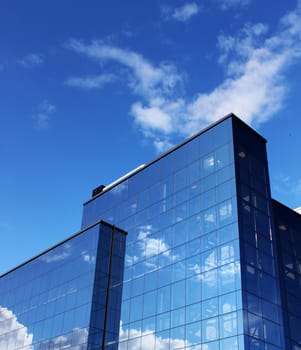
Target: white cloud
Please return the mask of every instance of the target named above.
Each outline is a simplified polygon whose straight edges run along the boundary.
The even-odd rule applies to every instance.
[[[147,107],[141,106],[143,105],[139,102],[132,105],[132,113],[135,117],[136,122],[141,125],[146,129],[156,129],[161,131],[165,133],[168,133],[172,131],[172,123],[171,116],[159,107],[155,106]]]
[[[65,84],[72,87],[78,87],[84,89],[102,88],[105,84],[110,83],[116,81],[116,76],[112,74],[101,74],[103,75],[94,76],[78,77],[74,77],[70,78],[65,81]]]
[[[143,331],[139,329],[132,328],[127,331],[123,328],[122,323],[120,324],[119,343],[119,349],[124,350],[128,349],[128,343],[126,340],[130,339],[130,346],[131,350],[138,350],[142,348],[145,350],[149,350],[158,349],[162,350],[175,349],[183,349],[190,345],[188,340],[172,338],[165,338],[158,336],[151,330],[147,330]],[[199,350],[203,347],[200,345],[195,345],[194,348],[195,350]]]
[[[147,225],[145,226],[141,226],[139,231],[138,238],[140,241],[139,247],[140,249],[140,254],[146,258],[159,254],[163,252],[163,256],[169,257],[170,255],[169,247],[167,243],[162,239],[149,237],[153,230],[151,225]]]
[[[189,269],[192,271],[196,274],[196,278],[199,279],[201,279],[200,275],[202,271],[201,266],[198,264],[196,264],[192,266],[191,265]]]
[[[155,138],[153,141],[153,143],[158,153],[161,153],[167,150],[172,148],[173,146],[173,145],[168,139],[160,138]]]
[[[244,7],[250,4],[252,0],[214,0],[220,7],[223,10],[227,10],[234,7]]]
[[[171,137],[175,134],[183,136],[189,136],[232,111],[250,124],[257,126],[269,119],[282,108],[289,87],[285,79],[285,70],[301,56],[301,1],[296,8],[281,19],[278,31],[273,34],[268,35],[268,28],[264,23],[250,24],[244,26],[237,36],[231,36],[221,35],[218,39],[218,47],[220,54],[218,61],[225,69],[224,80],[212,90],[204,93],[200,93],[188,98],[182,93],[183,75],[179,73],[174,65],[165,63],[153,64],[141,55],[135,52],[110,45],[97,41],[87,44],[77,40],[70,41],[67,47],[100,63],[113,61],[127,68],[128,73],[126,77],[131,91],[139,99],[129,108],[135,122],[141,129],[146,137],[151,139],[158,150],[163,151],[165,146],[169,146]],[[236,1],[223,1],[224,6],[235,5]]]
[[[138,243],[139,251],[139,256],[132,256],[127,254],[125,259],[128,266],[137,263],[142,258],[146,259],[144,263],[146,267],[152,268],[156,268],[158,267],[148,260],[148,259],[158,254],[162,254],[167,260],[172,261],[177,257],[171,254],[170,246],[165,242],[164,238],[154,238],[150,236],[153,231],[152,225],[146,225],[140,227],[138,235],[139,245]]]
[[[74,328],[71,333],[65,335],[61,335],[57,337],[55,337],[49,340],[46,340],[41,343],[40,344],[41,348],[46,349],[50,348],[52,349],[56,349],[63,348],[75,350],[82,350],[86,345],[88,338],[88,334],[89,336],[88,330],[85,328]]]
[[[158,90],[162,92],[167,93],[172,90],[181,78],[177,73],[174,66],[162,62],[158,67],[153,66],[149,61],[139,54],[135,52],[113,46],[107,45],[100,41],[94,41],[90,44],[85,44],[77,40],[71,40],[67,45],[68,48],[85,55],[100,62],[111,61],[115,61],[123,65],[131,70],[131,75],[129,81],[129,85],[134,92],[139,95],[144,95],[156,97],[158,93]]]
[[[262,43],[262,36],[268,32],[268,26],[262,23],[257,23],[253,25],[247,23],[236,37],[227,35],[219,35],[218,40],[217,46],[222,51],[219,57],[218,62],[222,64],[226,64],[229,73],[236,74],[240,73],[239,67],[237,66],[236,62],[238,58],[243,59],[247,59],[254,50],[255,48],[259,48]]]
[[[43,262],[50,263],[60,261],[65,259],[70,256],[71,252],[71,245],[69,244],[65,245],[64,245],[62,250],[60,251],[55,250],[48,253],[42,256],[41,259]]]
[[[139,261],[139,257],[135,255],[133,256],[129,256],[131,255],[126,254],[125,258],[125,262],[127,266],[130,266],[138,262]]]
[[[33,334],[28,334],[28,330],[26,326],[18,322],[17,317],[13,312],[5,307],[0,307],[0,325],[1,323],[0,332],[0,349],[9,349],[21,347],[25,346],[28,350],[32,349]],[[7,334],[14,331],[14,342],[13,346],[9,341],[9,337],[5,336],[1,337],[2,335]]]
[[[95,260],[96,260],[94,255],[87,254],[89,253],[85,251],[81,253],[81,256],[84,262],[88,263],[90,265],[95,265]]]
[[[215,89],[209,93],[201,94],[195,98],[193,102],[188,107],[189,115],[185,127],[187,134],[193,133],[206,123],[212,122],[230,112],[233,112],[244,119],[249,123],[259,124],[270,118],[276,112],[280,110],[287,89],[282,80],[281,74],[285,64],[286,58],[281,54],[273,54],[265,49],[252,52],[252,57],[244,64],[243,71],[238,77],[229,77]]]
[[[101,63],[110,61],[114,61],[124,66],[129,70],[127,76],[129,87],[134,94],[141,97],[143,101],[147,101],[146,105],[141,101],[137,102],[132,105],[131,112],[136,124],[140,126],[146,136],[153,138],[156,132],[168,134],[174,130],[173,121],[171,112],[176,111],[184,103],[181,99],[167,102],[165,99],[174,96],[175,90],[181,90],[182,77],[173,65],[165,62],[160,63],[158,66],[152,65],[149,61],[139,54],[132,51],[118,48],[118,47],[107,45],[100,41],[95,41],[90,44],[86,44],[77,40],[71,40],[67,45],[68,48],[85,55]],[[161,137],[156,139],[157,146],[161,149],[165,145],[170,144],[167,139],[161,142]]]
[[[169,19],[173,19],[178,21],[185,22],[189,21],[191,18],[199,13],[200,9],[196,2],[191,2],[183,5],[183,6],[172,9],[168,8],[163,9],[163,10],[165,14],[165,18]]]
[[[52,104],[47,101],[48,100],[43,100],[36,108],[36,112],[33,114],[32,118],[34,119],[35,123],[35,128],[38,130],[44,130],[50,128],[51,116],[56,110],[56,107]]]
[[[33,53],[26,55],[26,56],[16,62],[23,66],[27,68],[31,68],[42,64],[44,61],[44,56],[40,54]]]

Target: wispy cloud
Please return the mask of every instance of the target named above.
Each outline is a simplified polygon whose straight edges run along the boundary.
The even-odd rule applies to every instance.
[[[159,153],[161,153],[167,150],[172,148],[174,145],[167,139],[154,138],[153,143],[156,149]]]
[[[163,253],[163,257],[164,256],[171,259],[170,248],[166,242],[162,239],[155,238],[149,237],[150,234],[152,229],[151,225],[147,225],[149,226],[143,226],[141,227],[138,235],[138,239],[141,240],[139,246],[141,250],[141,255],[142,255],[147,258],[148,258],[157,254]]]
[[[35,128],[38,130],[44,130],[50,128],[51,116],[56,110],[56,107],[52,104],[47,101],[48,100],[43,100],[35,109],[36,110],[32,117],[34,120],[35,124]]]
[[[146,350],[150,350],[155,348],[163,350],[172,349],[183,349],[190,345],[189,340],[184,339],[180,339],[180,334],[178,338],[172,338],[160,336],[157,336],[153,329],[149,329],[143,330],[132,328],[128,329],[124,328],[121,321],[120,328],[119,336],[120,346],[120,350],[127,350],[127,342],[124,340],[131,339],[131,349],[136,350],[141,349],[141,339],[143,339],[142,348]],[[196,345],[192,348],[196,350],[201,350],[201,345]]]
[[[154,64],[141,55],[133,51],[106,44],[100,40],[88,44],[77,40],[71,40],[66,47],[74,51],[102,63],[114,61],[127,68],[128,85],[132,92],[139,99],[129,108],[135,122],[141,129],[145,136],[151,139],[158,151],[162,151],[165,146],[169,146],[174,135],[189,136],[210,123],[231,112],[235,113],[249,123],[256,126],[268,120],[282,108],[289,87],[285,79],[285,70],[301,56],[301,2],[299,1],[297,7],[281,19],[278,31],[272,34],[268,34],[268,27],[262,23],[245,25],[236,36],[222,35],[218,38],[217,47],[219,51],[218,63],[222,65],[225,71],[224,80],[211,91],[187,98],[183,92],[184,74],[180,73],[174,65],[166,62]]]
[[[171,112],[176,109],[181,101],[176,101],[170,102],[167,109],[163,110],[160,105],[165,104],[166,97],[173,98],[176,90],[181,91],[182,77],[179,73],[174,65],[164,62],[156,66],[154,65],[141,55],[132,51],[105,44],[101,41],[95,41],[90,44],[86,44],[78,40],[71,40],[67,45],[68,48],[102,63],[112,61],[117,62],[127,68],[127,73],[125,76],[128,82],[128,86],[135,95],[139,96],[143,99],[138,101],[131,106],[131,113],[137,125],[139,125],[146,136],[156,139],[156,144],[162,147],[163,141],[155,136],[154,132],[158,131],[164,134],[168,134],[173,131],[173,124]],[[147,104],[146,108],[144,100]]]
[[[141,55],[135,52],[128,50],[119,48],[115,46],[105,44],[101,41],[94,41],[90,44],[86,44],[78,40],[71,40],[67,45],[68,48],[85,55],[95,60],[103,62],[115,61],[123,65],[131,70],[131,75],[129,79],[129,87],[137,94],[151,96],[153,97],[157,95],[157,89],[161,90],[165,93],[171,92],[180,78],[177,74],[174,66],[166,63],[162,63],[157,67],[153,65]]]
[[[180,7],[173,8],[164,6],[161,8],[164,20],[174,20],[182,22],[186,22],[190,20],[191,18],[199,13],[200,9],[199,5],[195,2],[189,2],[191,3],[187,3]]]
[[[116,76],[112,74],[104,74],[95,76],[77,77],[72,77],[66,80],[65,84],[72,87],[76,87],[89,90],[90,89],[100,88],[109,83],[113,82],[117,80]]]
[[[36,66],[41,65],[44,61],[44,56],[40,54],[34,53],[33,53],[26,55],[26,56],[19,60],[17,60],[17,63],[27,68],[32,68]]]
[[[50,263],[60,261],[65,259],[69,257],[71,253],[71,246],[72,245],[68,244],[64,246],[62,251],[52,251],[45,255],[41,256],[41,260],[46,263]]]
[[[178,257],[172,254],[172,251],[170,247],[163,237],[157,238],[151,236],[153,229],[152,225],[147,225],[143,226],[140,226],[138,236],[139,243],[138,244],[138,255],[132,255],[126,254],[126,265],[130,266],[136,263],[140,260],[144,260],[145,259],[144,263],[148,270],[154,270],[159,268],[158,264],[154,264],[151,258],[158,254],[162,254],[161,256],[165,258],[168,261],[173,261]]]
[[[243,60],[247,59],[252,53],[255,48],[259,48],[262,44],[262,39],[264,35],[268,33],[268,25],[261,23],[257,23],[252,25],[247,23],[242,29],[236,36],[224,35],[222,34],[218,36],[217,46],[220,50],[220,54],[218,60],[219,63],[224,65],[227,67],[228,73],[236,74],[241,73],[237,64],[236,64],[238,60]]]
[[[235,7],[244,7],[248,5],[253,1],[251,0],[214,0],[220,7],[223,10],[228,10]]]
[[[87,328],[73,328],[69,333],[62,335],[43,341],[41,348],[47,349],[48,348],[53,348],[55,349],[60,347],[65,348],[71,348],[75,350],[79,350],[82,349],[82,344],[86,343],[88,338],[88,333],[89,335]],[[32,350],[32,346],[27,349]]]

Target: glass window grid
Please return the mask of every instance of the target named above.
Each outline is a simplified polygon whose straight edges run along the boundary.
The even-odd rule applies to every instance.
[[[286,328],[286,348],[291,349],[298,349],[298,344],[300,344],[300,332],[295,330],[300,328],[301,320],[301,306],[300,290],[301,280],[299,270],[298,262],[300,254],[300,246],[299,242],[301,221],[300,216],[278,203],[273,202],[273,207],[275,218],[275,224],[277,235],[277,247],[279,256],[278,258],[280,270],[281,285],[283,309],[284,324]]]
[[[1,300],[2,304],[1,313],[2,317],[11,313],[11,330],[0,336],[1,349],[6,349],[6,345],[11,346],[17,346],[20,350],[22,345],[30,344],[28,349],[34,348],[45,349],[55,346],[65,348],[72,345],[84,347],[88,340],[87,336],[90,319],[92,294],[95,275],[95,269],[97,246],[99,234],[99,227],[98,225],[67,241],[38,257],[9,274],[2,276],[0,283],[0,288],[2,296]],[[118,237],[113,252],[115,258],[122,253],[119,246]],[[116,304],[116,286],[111,293],[112,299]],[[114,268],[113,264],[112,282],[115,283]],[[35,276],[31,267],[38,267]],[[17,339],[17,343],[13,344],[10,339]],[[12,282],[9,289],[7,279]],[[112,312],[119,312],[114,306]],[[3,342],[9,335],[12,335],[7,341]],[[98,251],[103,255],[102,250]],[[29,281],[27,281],[27,273]],[[115,332],[115,340],[117,335]]]
[[[254,157],[250,151],[243,150],[245,157],[237,157],[238,161],[238,169],[241,174],[241,180],[238,184],[238,199],[240,206],[240,222],[244,222],[241,229],[242,235],[241,248],[242,246],[242,266],[244,266],[243,277],[243,289],[248,291],[248,298],[244,298],[244,307],[252,311],[246,312],[252,319],[251,323],[245,325],[245,332],[253,336],[255,331],[251,326],[257,319],[256,337],[261,339],[262,346],[271,347],[270,343],[277,348],[283,346],[283,339],[281,339],[282,329],[282,318],[276,313],[280,308],[279,289],[276,285],[276,261],[274,258],[274,242],[271,235],[270,208],[271,204],[267,177],[264,162],[259,161]],[[271,334],[276,332],[277,336],[272,336],[268,335],[266,330],[269,325]],[[271,320],[271,314],[276,317]],[[257,301],[256,308],[253,300]],[[272,297],[270,291],[275,292]],[[241,150],[242,146],[237,146]],[[251,182],[246,182],[249,178]],[[270,285],[265,286],[266,282]],[[249,276],[253,278],[248,280]],[[256,317],[253,312],[258,315]]]
[[[138,267],[139,263],[140,262],[135,259],[131,259],[131,263],[133,267]],[[183,244],[180,244],[184,242],[180,242],[180,243],[175,245],[174,248],[170,248],[171,253],[173,249],[176,248],[183,246]],[[187,186],[187,191],[184,187],[183,194],[184,194],[183,199],[187,198],[186,195],[188,188]],[[155,237],[156,237],[156,233],[153,233],[153,237],[151,233],[149,237],[151,239]],[[150,275],[154,272],[148,273],[145,272],[144,275],[147,276],[152,276]],[[145,258],[145,254],[143,257],[143,261],[147,261],[148,259]],[[161,251],[160,253],[161,254],[157,255],[162,257],[163,253]],[[126,291],[126,298],[130,297],[129,296],[129,295]],[[135,230],[130,228],[128,230],[133,232]],[[169,204],[169,208],[172,208],[171,204],[170,206]],[[181,262],[181,258],[176,260],[180,260]],[[199,191],[201,190],[199,186]],[[186,240],[186,243],[189,243],[189,241],[187,242]],[[128,242],[132,240],[130,238],[130,240]],[[169,198],[172,199],[172,198],[173,197]],[[227,241],[227,240],[228,239],[224,240]],[[172,255],[172,254],[173,253],[169,254]],[[163,261],[163,259],[160,260]],[[172,264],[169,265],[172,266]],[[158,268],[157,271],[159,271]],[[138,274],[137,278],[139,276]],[[170,250],[165,250],[168,251]],[[123,299],[126,300],[128,299]],[[196,193],[195,191],[194,193]],[[133,280],[134,282],[134,279]]]
[[[160,169],[155,169],[158,163],[154,163],[149,167],[143,169],[133,177],[132,177],[118,185],[119,187],[128,189],[127,191],[127,197],[131,198],[135,192],[141,194],[142,190],[139,185],[139,183],[143,178],[147,178],[147,182],[141,181],[144,186],[148,185],[148,191],[150,190],[156,181],[163,179],[165,174],[161,171],[164,167],[164,163],[168,164],[168,174],[175,174],[182,168],[186,169],[193,164],[189,157],[184,157],[175,161],[172,160],[173,157],[177,157],[178,149],[177,152],[172,153],[160,159]],[[83,223],[86,225],[90,224],[98,218],[96,217],[101,217],[108,221],[110,215],[106,214],[106,209],[118,207],[118,202],[116,199],[121,191],[114,190],[114,188],[110,191],[105,193],[95,200],[88,203],[84,208]],[[228,162],[219,163],[218,160],[214,163],[214,170],[217,171],[233,162],[233,155],[231,142],[221,145],[217,142],[216,146],[212,145],[213,147],[211,152],[216,154],[226,146],[224,145],[228,145],[228,150],[227,154]],[[124,196],[119,196],[119,202],[127,200]],[[155,176],[159,171],[163,176]],[[130,190],[130,187],[136,187],[135,191]],[[205,174],[201,173],[199,177],[203,178]],[[146,191],[144,193],[143,197],[148,196]],[[205,159],[208,155],[204,155],[201,159]],[[90,223],[86,220],[90,218]],[[201,138],[205,135],[201,135],[200,140]],[[147,190],[144,187],[143,191]],[[120,216],[115,215],[116,218]],[[229,135],[228,139],[231,139]],[[224,138],[223,142],[225,142]]]
[[[212,173],[214,176],[214,181],[212,181],[212,175],[207,176],[206,178],[202,178],[201,183],[205,185],[203,188],[199,187],[199,183],[198,181],[194,181],[193,186],[195,188],[189,187],[189,191],[197,191],[198,194],[195,194],[195,196],[198,196],[201,190],[205,190],[207,191],[211,189],[209,188],[214,188],[216,184],[220,184],[222,179],[225,174],[228,174],[229,178],[233,178],[233,170],[229,172],[229,168],[233,168],[233,159],[230,165],[225,166],[219,170],[219,166],[215,161],[214,166],[216,167]],[[133,196],[131,195],[136,192],[137,193],[143,189],[143,186],[145,186],[145,182],[141,186],[137,186],[136,190],[134,192],[130,187],[131,179],[130,179],[126,181],[124,185],[120,184],[119,186],[120,192],[124,192],[120,195],[119,196],[118,194],[119,198],[118,200],[112,198],[110,198],[111,208],[113,208],[108,211],[107,211],[103,218],[107,218],[107,220],[111,220],[112,222],[117,220],[118,222],[122,223],[122,221],[118,218],[122,217],[112,209],[115,208],[118,202],[119,201],[123,200],[121,201],[128,200],[125,198],[129,198]],[[221,147],[219,146],[223,146],[218,143],[220,139],[224,139],[225,138],[220,138],[218,137],[219,133],[217,132],[222,128],[218,126],[218,127],[215,131],[209,130],[208,132],[208,136],[210,133],[210,138],[213,137],[214,142],[211,143],[211,150],[209,147],[206,152],[205,150],[203,153],[203,159],[204,159],[210,154]],[[161,257],[160,261],[166,261],[168,256],[176,261],[178,261],[176,257],[176,254],[172,254],[175,253],[171,251],[174,249],[177,253],[183,246],[186,246],[181,242],[175,245],[169,250],[167,249],[163,251],[159,254]],[[178,172],[183,165],[186,160],[185,151],[181,150],[181,152],[179,152],[179,156],[177,156],[173,154],[170,158],[174,157],[174,163],[175,167],[173,170],[175,173]],[[162,208],[166,208],[165,211],[163,210],[164,213],[169,211],[173,208],[175,208],[175,203],[176,205],[175,199],[170,196],[171,201],[168,201],[172,203],[171,204],[165,203],[163,203],[169,197],[165,194],[162,203]],[[156,210],[158,210],[158,208],[155,203],[148,206],[148,213],[150,213],[146,215],[146,219],[147,218],[149,214],[149,219],[152,219],[156,217]],[[95,207],[93,202],[90,203],[92,203],[91,208],[93,212],[91,217],[95,217],[99,215],[99,210],[95,204]],[[131,226],[127,226],[127,223],[125,226],[131,230],[128,231],[132,232],[136,232],[133,229],[137,223],[137,221],[131,221],[131,217],[130,219],[127,219]],[[194,154],[194,159],[190,159],[187,163],[186,171],[188,171],[188,167],[192,167],[191,163],[192,164],[196,162],[195,161],[197,158],[197,154]],[[159,334],[162,334],[163,338],[167,340],[167,339],[168,338],[163,335],[169,336],[174,333],[170,330],[166,330],[168,331],[163,331]],[[211,273],[213,270],[217,277],[217,273],[218,269],[217,266],[213,266],[213,267],[209,269],[204,273]],[[201,149],[205,149],[205,145],[208,146],[208,143],[204,142],[203,143],[201,141],[206,139],[206,136],[202,138],[203,134],[198,141],[202,143],[202,145]],[[161,176],[153,177],[155,182],[156,181],[161,180],[167,172],[163,171]],[[152,262],[152,257],[147,257],[145,254],[143,261],[142,260],[143,263],[147,261],[151,264]],[[132,261],[132,267],[136,267],[138,268],[139,261],[137,262],[133,256]],[[213,339],[210,339],[210,346],[214,343],[217,347],[219,345],[219,341],[211,341]],[[232,221],[234,226],[238,224],[235,222],[236,218],[236,214],[234,210],[233,215],[234,219]],[[137,324],[141,324],[141,320],[132,324],[135,325],[137,330],[138,329],[142,329],[143,328],[138,328]],[[182,184],[187,184],[189,178],[190,177],[186,176],[185,181],[179,183]],[[150,192],[146,193],[145,191],[144,195],[147,196],[150,200],[151,196],[151,189]],[[108,200],[104,200],[103,202],[104,206],[102,206],[108,208]],[[117,195],[118,191],[116,190],[115,190],[115,194],[112,190],[111,197],[116,196],[117,199]],[[201,272],[199,271],[194,271],[196,272],[195,276],[202,276]],[[151,171],[149,167],[148,169],[142,170],[149,174],[151,173]],[[224,266],[237,266],[232,262],[231,262]],[[184,280],[180,280],[179,282],[186,282],[183,284],[187,284],[188,279]],[[174,284],[179,283],[176,281],[174,281],[173,285],[171,285],[170,289],[172,289]],[[187,202],[183,201],[182,203],[186,204],[187,208],[189,208],[189,206]],[[206,233],[208,235],[215,231],[210,231],[211,229]],[[231,147],[229,147],[230,156],[229,157],[231,160]],[[217,327],[219,327],[219,322],[220,321],[216,320]],[[230,233],[232,234],[234,239],[235,237],[234,231]],[[129,244],[133,238],[134,240],[134,235],[132,239],[132,236],[128,242]],[[163,228],[158,225],[158,230],[163,230],[161,229]],[[240,286],[236,285],[235,290],[240,288]],[[181,343],[183,344],[182,348],[187,345],[188,347],[188,344]],[[230,239],[228,238],[224,238],[223,236],[223,239],[230,241]],[[165,253],[170,255],[164,255],[164,252],[169,252],[170,250],[170,253]],[[175,325],[174,329],[176,330],[179,327]],[[155,164],[151,165],[154,169],[155,165]],[[170,339],[170,344],[172,344],[172,339]],[[170,265],[164,265],[167,266],[172,266],[172,264],[168,264]],[[208,246],[208,250],[213,248],[209,247]],[[137,217],[136,213],[133,217]],[[139,244],[138,241],[133,242]],[[177,202],[178,205],[182,202]],[[148,183],[150,176],[148,176]],[[95,203],[97,202],[101,203],[98,201],[94,201]],[[89,222],[84,220],[83,220],[83,222]],[[143,272],[144,277],[145,276],[145,272]],[[189,277],[193,278],[194,275]],[[229,122],[225,123],[229,125]],[[178,161],[180,157],[181,161]],[[166,170],[169,166],[169,164],[166,168]],[[220,196],[219,198],[218,196],[219,200],[221,200]],[[228,225],[227,223],[227,227],[231,227]],[[228,138],[230,139],[230,135]],[[166,160],[166,164],[168,163]],[[155,186],[154,184],[154,188],[155,190]],[[234,197],[235,193],[233,193]],[[215,194],[216,198],[217,194]],[[195,217],[197,216],[199,215],[195,215]],[[170,217],[167,219],[170,219],[171,215]],[[160,223],[160,219],[158,222]],[[135,329],[133,325],[133,329]],[[188,277],[188,276],[187,274],[186,277]],[[192,238],[195,239],[195,237]],[[156,274],[158,270],[157,269]],[[213,143],[216,142],[215,144]],[[164,161],[163,164],[164,166]],[[141,178],[142,180],[142,175]],[[139,182],[138,180],[137,183]],[[195,193],[197,192],[192,192]],[[84,216],[85,217],[86,213]],[[144,217],[143,220],[145,219]],[[179,328],[178,331],[180,330]]]

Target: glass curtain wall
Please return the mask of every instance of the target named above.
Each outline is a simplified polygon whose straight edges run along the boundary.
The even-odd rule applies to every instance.
[[[277,269],[277,262],[274,230],[271,215],[271,198],[265,145],[266,141],[251,129],[236,118],[233,120],[234,126],[234,133],[235,155],[237,170],[237,182],[239,227],[240,233],[243,299],[245,344],[246,349],[255,350],[277,350],[284,349],[283,326],[279,288],[279,277]]]
[[[280,203],[273,200],[273,210],[275,221],[275,227],[277,234],[277,246],[279,254],[279,264],[281,288],[281,293],[283,305],[283,314],[286,340],[285,349],[290,350],[301,350],[301,265],[301,215],[286,207]]]
[[[228,118],[162,157],[108,191],[86,203],[83,218],[83,228],[101,218],[128,231],[127,239],[121,315],[119,350],[146,349],[151,350],[164,349],[243,350],[242,304],[235,176],[233,155],[232,118]]]
[[[105,315],[106,310],[111,314],[119,318],[120,310],[121,284],[123,268],[125,241],[125,233],[115,228],[115,237],[112,237],[112,227],[100,222],[92,227],[78,234],[28,262],[2,276],[0,280],[0,350],[48,350],[61,349],[84,350],[96,345],[101,349],[103,329],[106,329],[111,341],[118,339],[119,327],[113,324]],[[110,285],[110,295],[104,293]],[[98,333],[98,337],[94,336],[96,328]],[[97,325],[92,321],[98,319]]]

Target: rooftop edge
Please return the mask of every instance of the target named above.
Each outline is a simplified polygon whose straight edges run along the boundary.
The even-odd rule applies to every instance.
[[[113,181],[108,185],[103,188],[101,192],[84,202],[83,207],[117,185],[133,176],[142,170],[146,168],[174,151],[202,134],[213,128],[219,124],[230,118],[234,118],[238,120],[246,127],[252,132],[256,134],[256,136],[262,139],[267,144],[267,140],[255,130],[240,118],[233,113],[229,113],[215,122],[209,125],[205,128],[190,137],[179,144],[173,147],[169,150],[163,153],[156,158],[149,162],[141,165],[131,170],[125,174]]]

